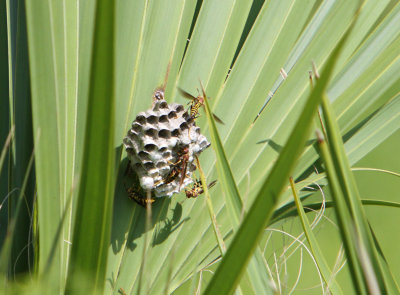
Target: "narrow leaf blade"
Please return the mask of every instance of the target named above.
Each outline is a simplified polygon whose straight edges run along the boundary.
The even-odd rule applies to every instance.
[[[84,152],[75,224],[69,271],[66,290],[67,294],[82,292],[79,288],[80,275],[85,275],[87,279],[93,280],[89,287],[90,292],[101,293],[104,287],[108,249],[111,231],[111,222],[114,186],[115,181],[114,164],[115,152],[113,143],[114,133],[114,83],[113,79],[114,67],[114,20],[115,2],[98,0],[96,10],[96,21],[91,69],[91,73]]]

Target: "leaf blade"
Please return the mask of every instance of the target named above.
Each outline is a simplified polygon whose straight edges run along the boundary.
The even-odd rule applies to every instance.
[[[80,275],[86,275],[94,280],[90,287],[90,292],[103,292],[108,250],[111,231],[111,219],[115,178],[114,168],[115,152],[113,143],[114,131],[114,70],[114,15],[115,3],[99,0],[96,9],[96,27],[94,35],[93,51],[91,67],[91,73],[86,132],[85,139],[85,145],[76,216],[71,254],[71,258],[66,288],[66,293],[70,294],[78,291],[82,293],[83,289],[76,289],[80,280]],[[89,231],[79,226],[79,221],[84,221],[86,226],[92,230]]]

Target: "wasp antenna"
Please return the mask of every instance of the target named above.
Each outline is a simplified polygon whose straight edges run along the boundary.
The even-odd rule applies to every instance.
[[[155,89],[153,93],[153,107],[156,101],[164,100],[165,98],[165,92],[166,86],[168,79],[171,63],[171,61],[168,62],[166,74],[165,76],[163,85],[160,86]]]
[[[167,69],[166,74],[164,80],[164,84],[162,85],[162,89],[165,91],[166,86],[168,79],[170,71],[171,65],[171,60],[170,60],[167,66]]]

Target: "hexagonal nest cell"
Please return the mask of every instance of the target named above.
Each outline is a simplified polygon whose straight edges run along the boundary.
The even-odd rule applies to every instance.
[[[132,169],[137,175],[140,181],[140,185],[144,191],[150,190],[155,197],[171,197],[174,193],[178,193],[188,185],[193,182],[191,178],[193,172],[196,168],[195,161],[195,156],[199,156],[200,153],[210,145],[206,137],[200,133],[200,128],[195,124],[195,120],[190,116],[182,105],[178,104],[169,104],[163,99],[155,101],[152,108],[144,112],[140,112],[137,116],[123,141],[130,163]],[[181,168],[186,160],[186,172],[184,176],[180,174],[185,170]],[[182,176],[184,178],[181,185]]]

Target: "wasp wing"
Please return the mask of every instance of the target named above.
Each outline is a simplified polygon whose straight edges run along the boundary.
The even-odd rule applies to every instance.
[[[193,100],[197,98],[186,91],[179,87],[178,88],[179,93],[184,97],[184,98],[192,100]]]

